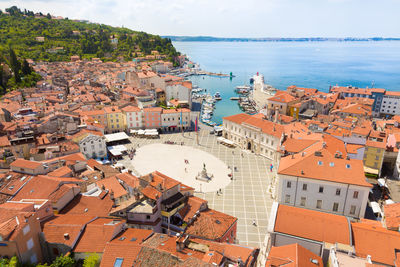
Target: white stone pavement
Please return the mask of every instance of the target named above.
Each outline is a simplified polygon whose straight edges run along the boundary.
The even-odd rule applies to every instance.
[[[155,143],[139,147],[136,151],[136,155],[132,161],[133,168],[142,176],[154,171],[158,171],[183,183],[184,184],[194,188],[196,192],[214,192],[220,189],[224,189],[231,181],[229,175],[231,171],[225,163],[216,157],[204,151],[188,146]],[[208,182],[195,179],[203,168],[203,164],[205,164],[208,175],[214,177]],[[186,159],[189,163],[184,163]]]
[[[136,156],[141,157],[141,153],[140,149],[153,144],[163,144],[167,141],[178,143],[184,142],[185,145],[201,151],[205,153],[205,158],[211,157],[222,161],[224,165],[237,167],[237,171],[234,172],[234,179],[228,183],[226,187],[221,189],[223,193],[218,195],[214,192],[202,193],[195,193],[196,196],[206,199],[210,208],[229,214],[238,218],[237,238],[240,244],[255,247],[260,247],[264,240],[267,231],[268,217],[273,200],[272,201],[270,192],[271,188],[270,184],[274,176],[274,172],[270,172],[269,167],[271,162],[267,159],[242,150],[238,148],[232,149],[217,143],[216,136],[210,135],[208,127],[203,127],[199,135],[199,145],[197,145],[196,139],[194,133],[185,133],[183,137],[181,133],[169,134],[162,134],[159,139],[130,138],[131,143],[126,145],[129,148],[136,148],[138,152]],[[149,172],[162,161],[166,160],[166,157],[138,165],[134,168],[131,161],[127,155],[123,160],[119,161],[138,175],[136,167],[140,169],[142,165],[147,166]],[[180,171],[184,170],[183,155],[176,163]],[[181,145],[167,145],[180,150]],[[152,148],[152,156],[158,153],[158,150]],[[257,223],[257,228],[251,224],[254,218]],[[180,178],[174,175],[169,175],[175,179]],[[207,170],[210,163],[206,163]],[[141,171],[146,174],[146,170]],[[200,170],[192,170],[196,172]]]

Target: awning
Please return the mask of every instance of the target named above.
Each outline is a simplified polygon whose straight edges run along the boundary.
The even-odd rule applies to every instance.
[[[376,202],[370,202],[371,206],[372,209],[374,213],[381,213],[381,210],[379,204]]]
[[[234,142],[231,141],[227,139],[222,137],[218,137],[217,140],[218,141],[222,143],[224,143],[230,145],[234,145]]]
[[[367,173],[378,175],[379,174],[379,170],[371,168],[364,166],[364,172]]]
[[[389,199],[385,201],[386,206],[387,205],[394,204],[396,203],[391,199]]]
[[[127,148],[123,145],[117,145],[115,146],[111,146],[107,147],[110,153],[114,156],[119,156],[123,154],[123,153],[127,151]]]
[[[384,185],[387,189],[387,182],[386,184],[385,179],[381,178],[377,180],[379,185],[379,186],[384,187]]]
[[[109,134],[105,135],[106,141],[107,142],[111,142],[124,140],[129,139],[129,136],[124,132],[121,132],[117,133]]]

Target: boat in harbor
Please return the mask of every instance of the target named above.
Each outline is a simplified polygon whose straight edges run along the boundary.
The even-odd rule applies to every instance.
[[[222,100],[221,96],[219,92],[216,92],[214,96],[214,99],[218,101],[221,100]]]
[[[239,97],[231,97],[230,100],[237,100],[235,101],[239,100]]]
[[[236,89],[240,89],[238,90],[243,89],[250,90],[251,88],[251,86],[247,85],[244,85],[240,86],[236,86]]]

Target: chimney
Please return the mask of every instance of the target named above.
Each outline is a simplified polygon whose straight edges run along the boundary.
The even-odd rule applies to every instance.
[[[113,200],[114,200],[114,193],[112,189],[110,192],[110,199]]]
[[[70,239],[69,234],[70,233],[64,233],[64,238],[65,240],[69,240]]]
[[[149,174],[150,182],[153,182],[153,174],[151,173]]]

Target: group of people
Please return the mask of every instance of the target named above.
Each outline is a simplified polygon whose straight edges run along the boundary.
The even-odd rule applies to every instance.
[[[130,160],[132,160],[136,152],[136,149],[134,148],[132,148],[128,150],[128,152]]]

